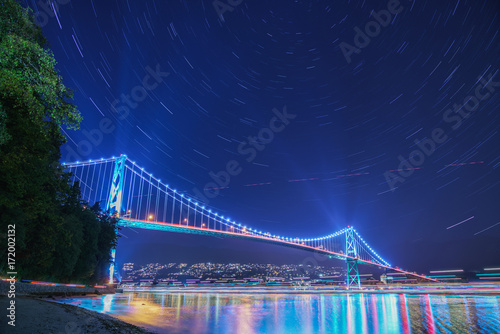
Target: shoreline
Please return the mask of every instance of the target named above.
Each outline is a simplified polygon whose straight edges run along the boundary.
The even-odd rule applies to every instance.
[[[133,334],[137,333],[146,334],[150,334],[155,333],[146,329],[123,321],[109,315],[90,310],[80,307],[59,302],[30,296],[19,296],[15,298],[16,311],[15,320],[15,327],[8,324],[8,317],[3,316],[4,319],[0,322],[0,333],[18,333],[22,334],[27,333],[33,334],[60,333],[94,333]],[[0,296],[0,309],[6,310],[8,306],[10,299],[5,296]],[[84,297],[92,297],[88,295]]]
[[[101,333],[132,334],[136,333],[147,334],[154,334],[151,328],[138,326],[119,319],[110,314],[106,314],[83,307],[66,303],[65,299],[82,299],[100,297],[103,295],[92,294],[50,297],[35,296],[33,295],[19,296],[15,298],[16,313],[15,318],[15,327],[9,325],[7,316],[0,324],[0,333],[44,333]],[[327,289],[323,288],[315,289],[264,289],[260,287],[236,287],[230,288],[226,287],[196,288],[191,287],[185,288],[146,288],[124,289],[124,293],[194,294],[250,294],[257,295],[261,294],[270,295],[314,294],[337,295],[388,294],[423,295],[451,295],[474,296],[500,296],[500,285],[494,284],[489,286],[472,286],[422,287],[410,289],[388,288],[381,290],[370,289],[354,290]],[[6,309],[11,299],[4,295],[0,295],[0,309]]]
[[[124,293],[213,293],[232,294],[332,294],[345,295],[368,294],[395,294],[418,295],[428,295],[426,294],[437,295],[500,295],[500,284],[492,284],[488,286],[474,285],[448,286],[433,286],[403,287],[387,287],[383,289],[369,288],[348,290],[344,289],[322,287],[308,288],[292,288],[286,287],[282,288],[257,286],[251,287],[229,287],[220,286],[208,287],[204,286],[194,287],[135,287],[122,288]]]

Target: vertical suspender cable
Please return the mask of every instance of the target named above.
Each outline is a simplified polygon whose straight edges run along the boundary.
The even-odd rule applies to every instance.
[[[197,209],[196,204],[193,208],[194,213],[193,222],[193,226],[196,226],[196,219]]]
[[[129,185],[127,190],[128,192],[127,201],[125,209],[126,215],[128,215],[128,219],[132,219],[132,214],[131,210],[132,206],[131,200],[133,200],[133,189],[135,177],[135,172],[134,174],[133,165],[131,169],[128,165],[127,167],[130,171]]]
[[[183,204],[182,197],[180,197],[180,210],[179,221],[179,225],[182,225],[182,208]]]
[[[108,162],[107,164],[107,162],[104,164],[105,168],[105,169],[103,173],[103,178],[102,185],[99,197],[99,198],[102,202],[104,200],[102,194],[103,196],[103,189],[104,189],[106,185],[106,181],[105,177],[107,169]]]
[[[82,184],[82,180],[80,179],[82,179],[83,167],[81,167],[80,175],[78,175],[78,167],[80,166],[77,166],[75,172],[75,177],[79,184],[79,185],[81,189]]]
[[[89,190],[88,201],[90,205],[93,205],[95,203],[92,203],[92,195],[94,188],[94,178],[95,170],[97,167],[98,166],[94,163],[92,166],[92,174],[91,183],[89,185]]]
[[[133,211],[134,197],[135,199],[135,193],[137,173],[134,169],[135,169],[135,164],[132,168],[133,174],[132,173],[131,184],[130,197],[128,206],[128,210],[130,210],[130,218],[132,218],[132,214],[134,214],[135,219],[137,219],[137,211],[136,213],[134,209]]]
[[[145,220],[149,220],[150,212],[151,214],[150,210],[151,204],[152,186],[151,179],[152,181],[152,177],[150,174],[150,178],[148,182],[148,191],[146,209],[146,215],[147,219]],[[156,217],[153,217],[153,219],[156,219]]]
[[[120,210],[125,212],[124,216],[125,215],[127,214],[127,203],[124,203],[125,199],[125,192],[127,177],[127,167],[126,169],[124,165],[123,172],[123,176],[122,174],[123,179],[122,184],[122,201]],[[119,215],[121,218],[122,214],[122,213],[120,212]],[[124,204],[126,205],[123,205]]]
[[[89,187],[88,183],[88,179],[90,172],[90,163],[86,166],[89,168],[85,168],[86,172],[87,172],[85,177],[84,190],[82,195],[82,199],[87,201],[85,194],[87,193],[87,188]],[[83,178],[83,175],[82,176]]]
[[[155,219],[156,221],[160,221],[159,217],[158,216],[159,209],[160,191],[160,182],[158,179],[157,193],[156,198],[155,215]]]
[[[171,220],[171,224],[174,224],[174,219],[175,203],[175,192],[172,191],[171,194],[172,192],[172,211]]]
[[[94,193],[95,194],[94,199],[94,203],[99,201],[98,200],[97,194],[99,190],[101,187],[100,181],[101,177],[101,172],[102,166],[103,162],[99,163],[99,169],[98,174],[97,187]]]
[[[166,216],[168,204],[167,198],[168,200],[168,186],[165,186],[165,198],[163,212],[163,222],[166,222]]]
[[[78,178],[79,185],[81,190],[82,190],[83,182],[83,177],[84,169],[83,164],[80,169],[80,176]]]
[[[114,171],[114,166],[115,160],[112,160],[113,164],[112,162],[110,170],[110,175],[109,180],[111,185],[113,181]],[[109,200],[109,198],[111,190],[111,186],[109,186],[108,185],[107,190],[106,200]]]
[[[142,206],[143,186],[143,181],[144,183],[143,176],[143,169],[141,169],[141,173],[139,177],[139,186],[138,193],[137,210],[137,218],[140,219],[141,217],[141,211],[140,211]]]

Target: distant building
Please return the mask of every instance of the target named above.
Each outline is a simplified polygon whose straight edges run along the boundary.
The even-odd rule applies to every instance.
[[[133,271],[134,269],[134,263],[126,263],[124,264],[123,265],[122,269],[124,272]]]
[[[388,284],[388,281],[393,279],[391,278],[393,277],[391,277],[384,273],[384,275],[383,273],[380,277],[380,281],[384,284]]]

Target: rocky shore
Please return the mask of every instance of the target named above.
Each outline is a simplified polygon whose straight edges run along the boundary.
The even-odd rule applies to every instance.
[[[87,310],[71,305],[56,303],[32,297],[22,297],[20,296],[15,298],[15,326],[9,325],[12,320],[7,317],[11,299],[5,296],[0,296],[0,313],[1,317],[0,326],[0,333],[44,334],[53,333],[57,334],[110,333],[153,333],[144,329],[127,323],[107,315]]]

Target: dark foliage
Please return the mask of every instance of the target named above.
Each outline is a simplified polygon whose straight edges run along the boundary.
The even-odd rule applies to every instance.
[[[47,279],[61,281],[95,282],[104,280],[105,268],[109,263],[110,249],[116,245],[116,219],[102,214],[98,204],[91,207],[81,199],[79,184],[69,185],[69,177],[60,164],[60,147],[66,141],[60,127],[77,129],[81,120],[80,114],[71,102],[72,94],[64,85],[56,69],[53,54],[46,47],[46,42],[39,28],[33,23],[30,11],[22,8],[15,0],[0,0],[0,231],[1,241],[0,254],[5,260],[7,249],[6,235],[8,224],[16,224],[16,269],[20,277],[30,279]],[[6,262],[2,261],[0,274],[6,272]]]

